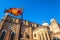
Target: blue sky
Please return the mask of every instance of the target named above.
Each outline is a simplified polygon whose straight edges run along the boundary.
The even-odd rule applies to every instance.
[[[0,0],[0,20],[1,20],[3,16],[4,18],[5,12],[4,14],[4,9],[13,8],[22,8],[23,6],[24,10],[24,13],[23,11],[24,15],[23,19],[33,22],[40,24],[42,24],[44,20],[45,21],[49,23],[50,23],[50,19],[52,18],[56,18],[54,19],[58,20],[56,21],[60,23],[60,0]]]

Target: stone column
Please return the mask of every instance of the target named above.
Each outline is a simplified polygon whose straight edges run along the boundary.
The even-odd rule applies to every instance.
[[[50,40],[49,35],[47,32],[47,36],[48,40]]]
[[[40,40],[41,40],[41,34],[40,36]]]
[[[11,30],[8,30],[4,38],[4,40],[10,40],[10,38]]]
[[[26,38],[26,32],[24,32],[23,37],[24,38]]]
[[[44,31],[44,35],[43,35],[45,40],[47,40],[46,37],[45,33]]]
[[[34,39],[33,38],[32,28],[30,26],[29,30],[30,28],[29,34],[30,32],[29,36],[30,34],[30,40]]]
[[[36,40],[41,40],[41,34],[39,33],[38,35],[38,39]]]
[[[15,33],[15,35],[14,40],[18,40],[19,36],[19,32],[20,26],[18,25],[13,25],[13,30]]]
[[[43,40],[43,34],[41,32],[41,40]]]

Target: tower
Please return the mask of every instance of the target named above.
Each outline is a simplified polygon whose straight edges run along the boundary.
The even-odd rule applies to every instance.
[[[0,23],[0,40],[18,40],[19,37],[20,36],[20,38],[21,40],[29,40],[32,39],[32,27],[29,25],[31,23],[25,20],[22,20],[22,26],[20,26],[21,25],[20,21],[21,22],[21,19],[15,18],[15,17],[10,16],[7,14],[5,15],[5,17],[2,19],[2,22]],[[20,27],[21,27],[21,32],[19,31],[20,30]],[[20,35],[19,35],[19,32],[20,32]],[[28,30],[28,31],[27,30]],[[26,36],[25,35],[26,35]],[[25,36],[25,37],[24,37]]]
[[[12,17],[11,17],[6,13],[5,17],[3,18],[0,28],[1,26],[0,33],[0,39],[3,40],[12,40],[10,39],[14,40],[18,40],[19,30],[19,26],[20,28],[19,22],[18,24],[19,19]],[[2,35],[3,35],[3,36],[2,37]],[[12,35],[13,35],[13,36],[12,37]]]
[[[55,33],[59,32],[60,28],[59,30],[59,26],[55,19],[54,18],[50,20],[51,23],[50,28],[50,32],[51,30],[54,34]]]

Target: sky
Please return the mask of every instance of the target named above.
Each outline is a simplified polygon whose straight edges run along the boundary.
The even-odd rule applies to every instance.
[[[31,21],[29,22],[34,22],[40,24],[44,23],[42,22],[44,21],[48,22],[50,25],[50,19],[55,18],[58,23],[60,23],[60,0],[0,0],[0,20],[1,20],[3,16],[4,18],[5,13],[4,12],[5,9],[14,8],[24,8],[23,15],[23,19],[26,20]],[[12,16],[13,16],[13,15],[12,14]],[[17,16],[16,15],[16,17],[17,17]]]

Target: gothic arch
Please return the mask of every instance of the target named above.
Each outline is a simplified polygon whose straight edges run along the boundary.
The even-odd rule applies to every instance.
[[[15,32],[11,32],[11,35],[10,40],[14,40],[14,38]]]
[[[2,30],[1,37],[0,35],[0,40],[4,40],[4,37],[7,31],[6,30]]]

